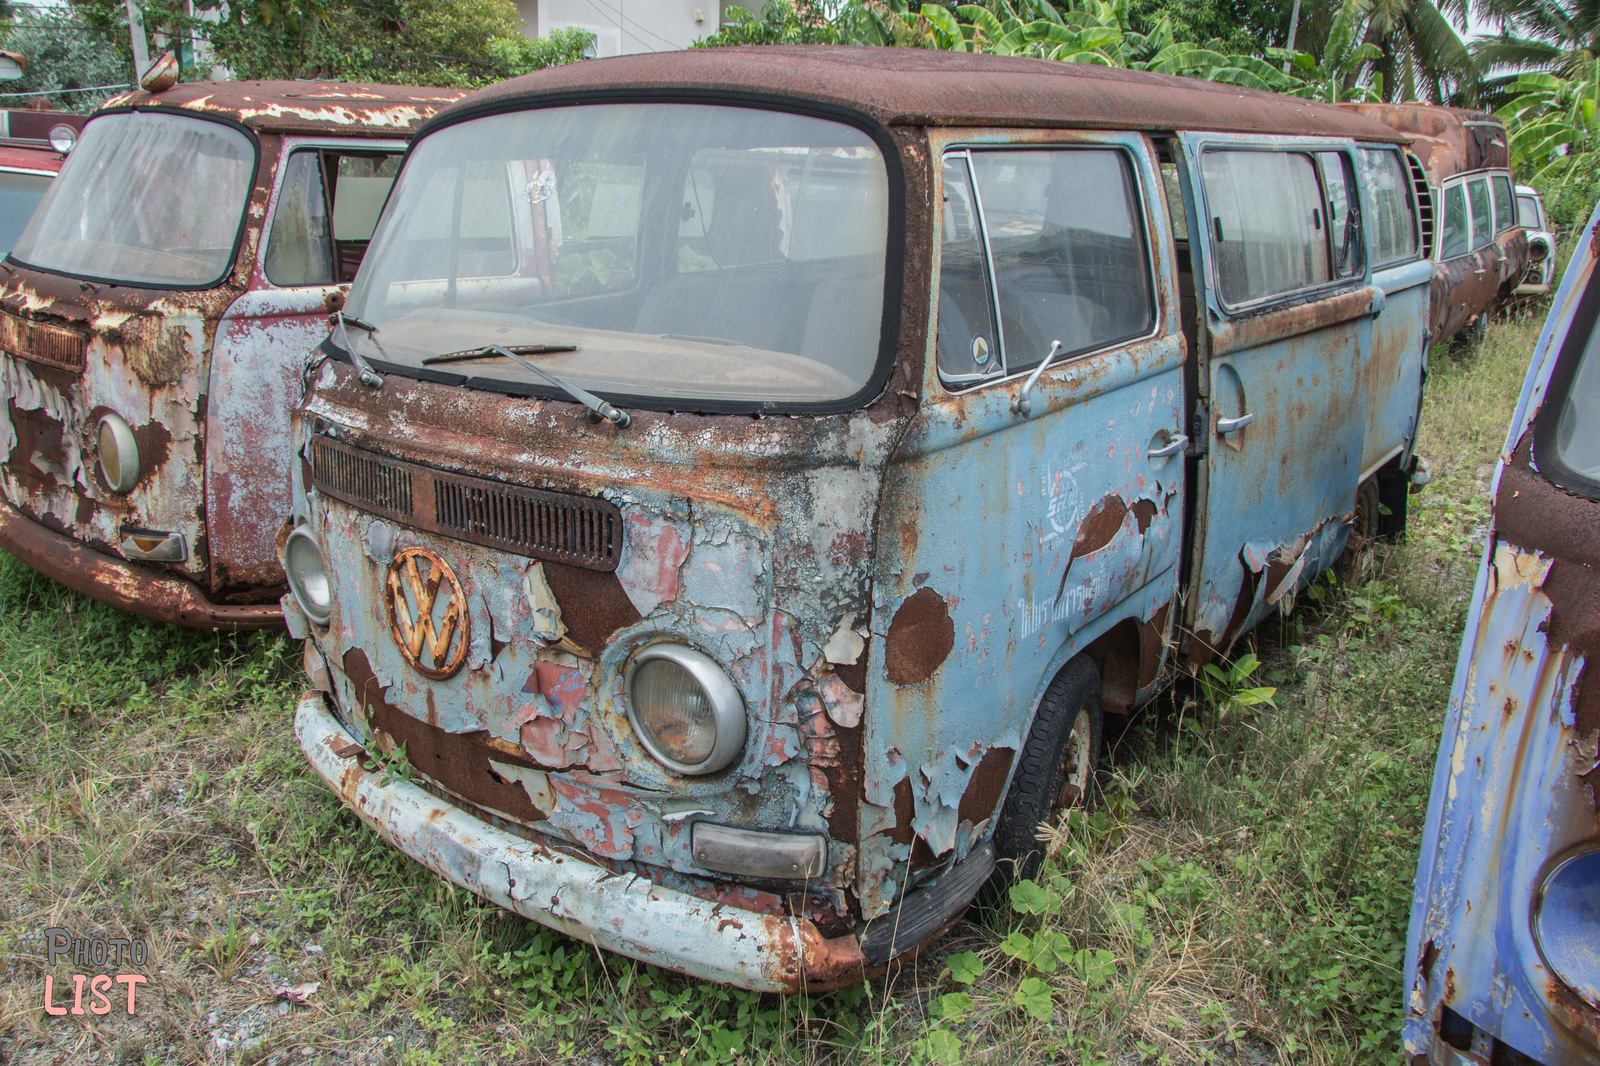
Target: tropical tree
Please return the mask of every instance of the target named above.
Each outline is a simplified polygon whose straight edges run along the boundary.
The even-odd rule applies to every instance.
[[[26,8],[5,31],[4,47],[27,58],[22,78],[5,86],[17,93],[50,93],[46,96],[8,97],[0,90],[0,106],[42,107],[88,112],[133,82],[132,59],[123,56],[95,27],[69,8]]]

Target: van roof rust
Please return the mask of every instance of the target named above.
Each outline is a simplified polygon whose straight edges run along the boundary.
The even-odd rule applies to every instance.
[[[904,48],[845,46],[765,46],[693,50],[590,60],[531,73],[474,93],[435,120],[443,123],[469,109],[537,105],[545,98],[608,90],[674,91],[748,93],[835,105],[866,113],[887,126],[1016,126],[1328,135],[1404,143],[1410,138],[1382,124],[1337,107],[1266,92],[1172,76],[1039,59]]]
[[[1412,138],[1413,151],[1423,160],[1432,184],[1438,184],[1457,174],[1488,168],[1509,168],[1508,136],[1503,122],[1487,111],[1420,103],[1344,103],[1337,106],[1372,118]]]
[[[109,99],[103,107],[151,107],[190,110],[231,118],[258,132],[282,134],[339,134],[347,136],[391,137],[410,133],[435,112],[465,96],[463,89],[306,81],[182,82],[160,93],[134,91]]]

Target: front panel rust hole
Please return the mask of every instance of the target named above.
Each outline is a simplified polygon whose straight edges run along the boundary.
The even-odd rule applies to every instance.
[[[952,651],[954,644],[954,626],[944,599],[929,587],[923,587],[905,600],[896,611],[887,634],[885,650],[885,668],[889,680],[898,685],[915,685],[927,680]]]

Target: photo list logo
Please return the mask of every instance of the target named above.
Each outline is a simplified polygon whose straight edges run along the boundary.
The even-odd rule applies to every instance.
[[[113,976],[111,969],[120,971],[126,966],[142,969],[147,957],[147,947],[143,938],[74,937],[66,928],[50,927],[44,933],[45,956],[48,966],[53,968],[62,959],[70,957],[71,965],[84,971],[72,975],[73,989],[70,1007],[55,1004],[54,975],[46,973],[44,980],[44,1010],[49,1015],[56,1016],[110,1013],[121,1000],[121,991],[112,992],[116,1003],[106,994],[118,985],[126,985],[126,1013],[136,1015],[136,987],[147,982],[147,977],[140,972],[118,972]],[[86,987],[90,994],[91,1002],[85,1008],[84,995]],[[65,1003],[66,991],[63,987],[62,994]]]

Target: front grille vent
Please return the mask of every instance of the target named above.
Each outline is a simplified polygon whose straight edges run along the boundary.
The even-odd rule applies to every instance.
[[[33,322],[7,312],[0,312],[0,349],[15,357],[77,374],[83,373],[86,367],[87,338],[85,334],[62,326]]]
[[[314,486],[325,495],[418,529],[531,557],[608,572],[618,568],[622,546],[622,522],[620,510],[608,501],[521,487],[486,479],[444,472],[407,462],[379,456],[320,434],[309,443]]]

